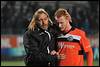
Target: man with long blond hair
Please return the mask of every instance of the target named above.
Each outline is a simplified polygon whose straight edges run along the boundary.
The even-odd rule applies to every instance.
[[[52,24],[52,22],[48,14],[44,9],[41,8],[37,10],[33,16],[33,17],[28,27],[28,29],[25,33],[23,37],[23,42],[25,49],[26,53],[25,62],[26,66],[47,66],[49,65],[54,66],[55,64],[56,59],[57,61],[57,57],[53,55],[49,55],[51,54],[49,53],[55,49],[55,47],[54,43],[55,45],[53,29],[50,27]]]
[[[55,12],[55,20],[56,20],[61,31],[57,37],[58,48],[58,52],[53,51],[51,54],[51,55],[55,55],[56,54],[60,56],[59,59],[58,66],[83,66],[84,64],[84,57],[83,59],[84,52],[86,53],[87,57],[87,62],[88,66],[92,66],[93,64],[93,54],[91,46],[89,41],[87,37],[86,36],[85,32],[84,31],[74,27],[71,25],[72,21],[72,19],[70,15],[67,11],[66,9],[60,8]]]

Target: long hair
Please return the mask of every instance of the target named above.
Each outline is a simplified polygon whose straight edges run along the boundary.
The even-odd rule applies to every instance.
[[[55,20],[57,17],[64,16],[67,18],[68,17],[70,22],[72,22],[72,19],[70,15],[66,9],[60,8],[55,12]]]
[[[48,19],[52,25],[53,23],[50,18],[48,14],[44,9],[41,8],[39,9],[35,12],[31,21],[28,27],[29,30],[33,30],[34,31],[37,19],[38,19],[40,13],[41,14],[43,13],[46,14],[49,19]]]

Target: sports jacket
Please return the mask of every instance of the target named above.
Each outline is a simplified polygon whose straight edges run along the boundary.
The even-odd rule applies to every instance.
[[[59,66],[83,66],[84,64],[84,60],[83,56],[84,52],[89,52],[87,51],[91,50],[91,46],[89,41],[85,34],[85,32],[77,28],[72,27],[72,29],[71,29],[67,32],[61,34],[57,37],[58,47],[58,51],[61,55],[62,54],[66,55],[66,58],[61,60],[59,60],[58,65]]]

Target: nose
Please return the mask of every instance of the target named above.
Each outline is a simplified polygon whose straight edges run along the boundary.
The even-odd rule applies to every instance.
[[[43,21],[45,20],[40,20],[42,21],[42,24],[46,23]]]
[[[61,28],[61,24],[59,24],[60,29]]]

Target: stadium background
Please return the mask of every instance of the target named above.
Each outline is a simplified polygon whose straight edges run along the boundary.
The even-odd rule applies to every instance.
[[[25,66],[24,61],[23,59],[25,55],[25,51],[23,45],[23,38],[22,38],[24,33],[27,29],[28,24],[29,24],[33,14],[39,8],[44,8],[49,14],[53,22],[54,20],[54,12],[60,7],[67,9],[70,14],[71,14],[73,22],[73,25],[86,31],[88,37],[89,37],[91,43],[92,49],[93,47],[94,59],[94,63],[93,61],[94,66],[99,66],[99,1],[67,1],[1,1],[1,66]],[[86,56],[84,56],[85,58],[86,60]],[[86,66],[86,62],[85,60],[85,64]]]

